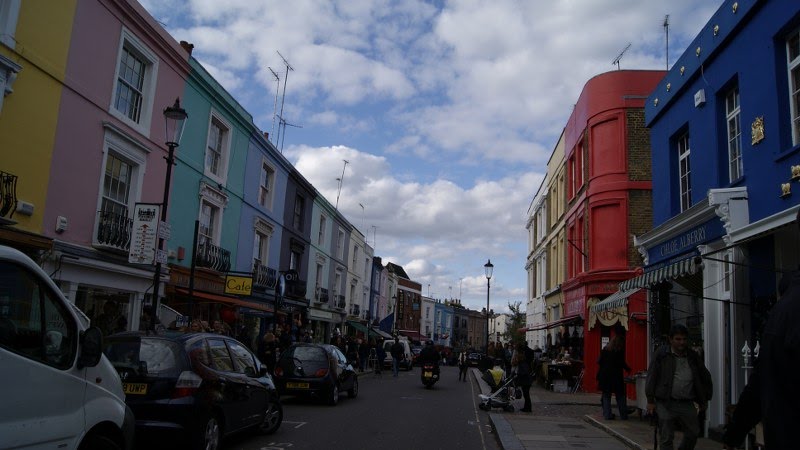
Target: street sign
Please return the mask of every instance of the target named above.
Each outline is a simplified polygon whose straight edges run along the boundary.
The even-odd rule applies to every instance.
[[[156,204],[151,204],[137,203],[135,206],[133,220],[130,249],[129,252],[129,263],[136,264],[152,264],[156,258],[157,236],[157,226],[160,215],[160,205]]]
[[[224,291],[226,294],[245,295],[250,295],[252,288],[252,277],[236,276],[226,275],[225,287]]]
[[[167,264],[168,252],[160,249],[157,249],[156,252],[155,257],[155,261],[156,263]]]
[[[158,238],[162,239],[166,241],[170,239],[171,233],[171,227],[169,223],[163,221],[159,221],[158,232]]]

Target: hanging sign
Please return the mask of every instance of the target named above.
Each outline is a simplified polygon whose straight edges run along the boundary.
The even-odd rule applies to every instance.
[[[151,264],[156,260],[157,234],[158,225],[160,214],[160,205],[156,204],[150,204],[138,203],[135,205],[129,254],[129,263],[136,264]]]
[[[236,276],[226,275],[225,286],[224,292],[227,294],[242,295],[250,295],[252,288],[252,277]]]

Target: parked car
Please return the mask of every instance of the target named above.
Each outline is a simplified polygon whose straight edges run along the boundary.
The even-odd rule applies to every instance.
[[[413,353],[407,340],[403,339],[398,340],[403,347],[403,356],[399,364],[399,368],[404,368],[407,370],[412,370],[413,364]],[[395,339],[388,339],[383,343],[386,356],[383,363],[384,367],[391,368],[393,364],[393,359],[391,353],[391,347],[395,344]]]
[[[478,352],[470,352],[467,356],[467,362],[468,366],[474,366],[476,367],[480,365],[483,358],[483,354]]]
[[[132,411],[127,408],[120,378],[107,358],[102,355],[102,333],[97,327],[89,327],[89,320],[81,311],[65,298],[61,291],[41,268],[26,255],[10,247],[0,246],[0,355],[2,379],[0,386],[0,448],[48,448],[92,450],[130,449],[133,444],[134,423]]]
[[[324,400],[331,405],[336,405],[339,400],[339,396],[342,391],[347,391],[349,398],[357,397],[359,388],[358,381],[358,375],[352,364],[336,346],[324,344],[299,343],[293,345],[281,353],[275,369],[275,382],[280,394],[314,396]]]
[[[127,332],[107,337],[104,352],[119,373],[126,396],[126,401],[135,414],[137,435],[154,441],[157,446],[164,447],[171,441],[190,444],[194,449],[217,449],[224,436],[243,430],[253,428],[264,434],[274,433],[282,424],[283,410],[275,386],[265,367],[244,345],[232,338],[223,335],[206,333],[187,333],[168,331],[163,333]]]

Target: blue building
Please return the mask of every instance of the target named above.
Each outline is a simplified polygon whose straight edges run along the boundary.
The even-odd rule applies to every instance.
[[[453,328],[454,308],[449,303],[438,300],[435,302],[433,339],[435,344],[447,347],[453,347],[453,342],[452,338],[453,332]]]
[[[714,395],[708,413],[710,428],[724,424],[726,407],[735,403],[745,381],[741,351],[746,342],[752,349],[759,338],[766,314],[778,295],[777,287],[782,274],[800,263],[797,228],[793,224],[800,195],[800,99],[800,3],[795,0],[725,1],[646,101],[646,123],[651,132],[653,179],[653,229],[633,240],[645,258],[645,273],[620,285],[620,292],[631,293],[642,288],[648,291],[650,352],[660,343],[672,323],[683,323],[690,329],[690,345],[702,351],[714,380]]]

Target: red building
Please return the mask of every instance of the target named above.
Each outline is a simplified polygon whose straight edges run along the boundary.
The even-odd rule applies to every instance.
[[[633,295],[621,306],[599,312],[592,311],[591,306],[617,292],[619,283],[636,275],[641,271],[642,259],[633,245],[633,236],[649,231],[652,221],[651,192],[651,172],[649,134],[644,121],[644,102],[666,72],[660,71],[623,71],[606,72],[587,81],[565,128],[565,155],[567,211],[565,224],[567,237],[567,279],[563,284],[565,319],[576,319],[564,328],[562,344],[586,363],[582,386],[588,391],[596,391],[597,362],[601,348],[614,335],[624,335],[626,342],[626,360],[634,373],[646,369],[647,358],[646,295],[642,292]],[[629,397],[636,395],[631,387]]]

